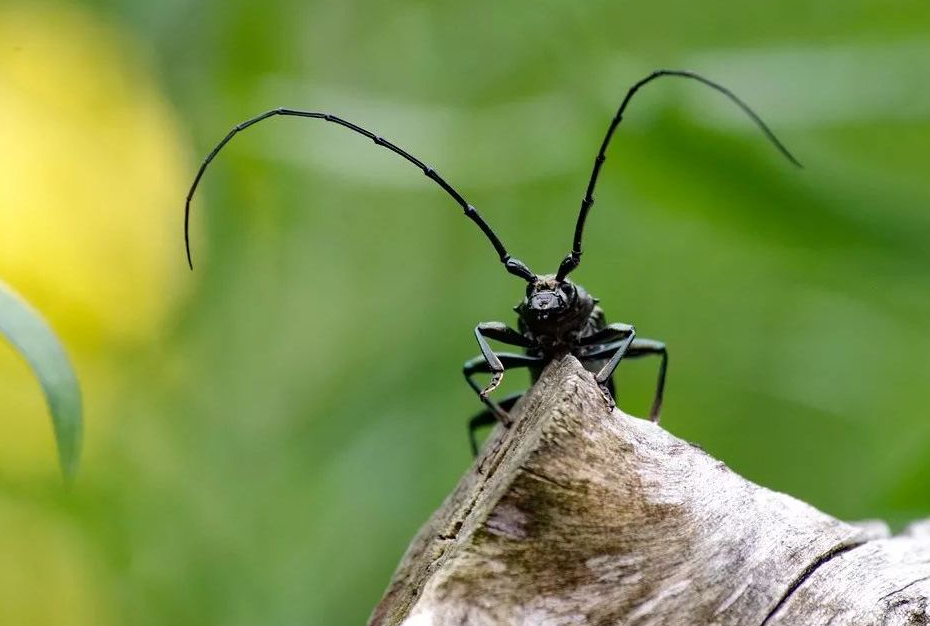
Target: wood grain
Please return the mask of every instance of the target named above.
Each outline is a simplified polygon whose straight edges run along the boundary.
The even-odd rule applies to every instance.
[[[572,356],[553,362],[514,411],[514,426],[495,430],[477,461],[413,541],[369,622],[370,626],[575,626],[672,624],[809,625],[930,624],[930,523],[917,523],[901,536],[891,538],[882,523],[851,524],[839,521],[798,500],[751,483],[693,445],[672,436],[657,425],[608,409],[591,376]]]

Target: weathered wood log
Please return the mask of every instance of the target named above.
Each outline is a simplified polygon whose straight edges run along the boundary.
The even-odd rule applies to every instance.
[[[413,541],[369,622],[370,626],[520,626],[688,624],[811,625],[930,624],[930,521],[914,525],[893,539],[883,523],[852,524],[839,521],[795,499],[748,482],[696,446],[676,438],[657,425],[608,409],[591,376],[570,356],[552,364],[514,411],[514,426],[495,430],[473,467]]]

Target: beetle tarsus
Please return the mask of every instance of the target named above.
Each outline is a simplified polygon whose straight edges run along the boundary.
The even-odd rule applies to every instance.
[[[504,373],[502,372],[495,372],[493,375],[491,380],[484,389],[480,392],[480,396],[483,400],[487,399],[489,394],[498,387],[501,382],[503,378]]]
[[[608,411],[612,412],[615,407],[616,409],[616,402],[606,384],[598,384],[599,388],[601,392],[603,398],[607,406]]]

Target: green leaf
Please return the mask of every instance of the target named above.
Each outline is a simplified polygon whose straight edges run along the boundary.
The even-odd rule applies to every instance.
[[[23,356],[30,365],[40,382],[51,414],[56,438],[61,469],[66,481],[73,479],[79,464],[82,435],[82,406],[80,390],[76,376],[61,344],[41,315],[0,280],[0,331]]]

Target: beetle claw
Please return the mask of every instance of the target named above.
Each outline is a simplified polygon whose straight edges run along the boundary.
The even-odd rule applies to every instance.
[[[611,393],[606,385],[601,384],[599,386],[602,396],[606,403],[609,411],[613,411],[614,408],[616,408],[616,403]]]
[[[479,394],[482,399],[487,399],[487,397],[493,390],[497,388],[502,380],[503,376],[503,372],[495,372],[491,380],[485,388]]]

